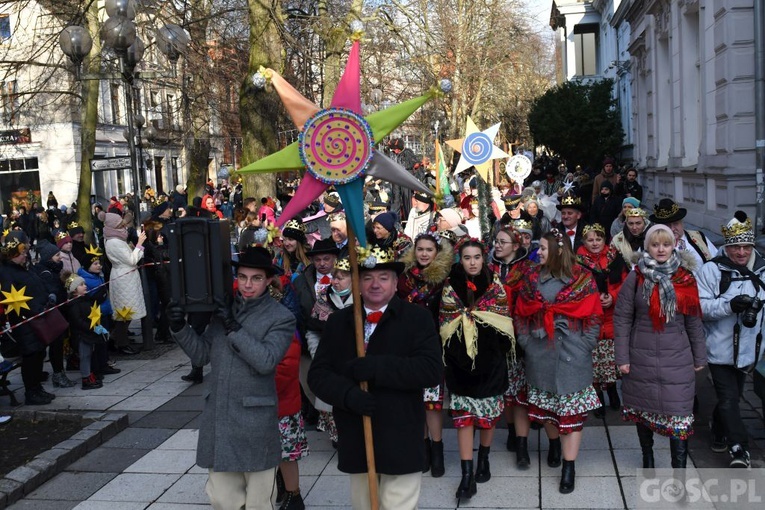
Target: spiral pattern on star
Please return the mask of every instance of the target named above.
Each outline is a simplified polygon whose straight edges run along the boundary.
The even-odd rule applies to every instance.
[[[334,108],[319,112],[307,121],[300,136],[299,145],[301,159],[316,179],[326,184],[336,185],[350,182],[362,176],[373,154],[372,149],[374,142],[371,128],[363,117],[349,110]]]
[[[485,133],[481,132],[476,132],[468,135],[465,139],[463,146],[462,156],[466,161],[472,165],[479,165],[488,161],[491,157],[494,147],[493,143]]]

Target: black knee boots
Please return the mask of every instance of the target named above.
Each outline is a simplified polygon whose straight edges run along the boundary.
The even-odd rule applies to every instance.
[[[636,423],[637,434],[642,452],[642,467],[645,469],[655,469],[654,460],[653,447],[654,443],[653,438],[653,431],[645,425],[641,423]]]
[[[506,445],[507,450],[511,452],[516,452],[516,430],[514,424],[508,424],[508,435]]]
[[[612,410],[619,410],[621,406],[621,401],[615,384],[611,384],[607,389],[607,393],[609,400],[609,405]]]
[[[605,414],[605,405],[604,403],[605,399],[602,390],[598,389],[596,391],[600,404],[600,407],[594,410],[593,414],[595,418],[600,419],[604,418]]]
[[[422,469],[422,473],[426,473],[430,470],[431,464],[431,442],[430,438],[424,438],[424,444],[425,450],[424,463]]]
[[[528,437],[520,437],[520,436],[516,438],[516,464],[519,469],[524,470],[528,469],[530,466],[530,459],[528,449]]]
[[[462,478],[456,493],[456,499],[468,499],[475,495],[477,491],[476,483],[473,471],[473,460],[461,460]]]
[[[549,439],[549,448],[547,462],[549,467],[559,467],[561,464],[562,449],[560,437],[553,439]]]
[[[476,483],[484,483],[490,480],[491,476],[489,458],[490,447],[488,446],[479,445],[475,478]]]
[[[192,366],[191,371],[186,375],[181,377],[182,380],[189,382],[193,384],[201,384],[203,381],[203,367]]]
[[[443,476],[445,472],[444,459],[443,441],[432,441],[431,446],[431,462],[430,469],[432,477],[437,478]]]
[[[671,463],[672,468],[677,468],[684,469],[686,468],[688,452],[688,441],[679,439],[671,436],[670,441]]]

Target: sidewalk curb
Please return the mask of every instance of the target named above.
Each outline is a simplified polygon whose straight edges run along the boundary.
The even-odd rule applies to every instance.
[[[70,438],[41,453],[28,463],[6,474],[0,481],[0,509],[3,509],[21,499],[64,470],[71,464],[110,439],[129,426],[128,414],[109,412],[87,412],[83,413],[19,410],[11,413],[16,417],[35,421],[56,420],[80,421],[87,424],[84,428]]]

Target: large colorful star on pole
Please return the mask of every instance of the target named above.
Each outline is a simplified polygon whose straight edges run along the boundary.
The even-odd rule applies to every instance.
[[[507,158],[511,156],[495,145],[494,142],[501,123],[496,124],[482,131],[477,127],[470,117],[467,118],[465,137],[460,139],[448,140],[446,143],[455,150],[461,153],[460,159],[454,171],[455,175],[473,166],[484,181],[488,182],[488,173],[492,166],[492,160],[497,159]]]
[[[346,67],[328,109],[321,109],[301,94],[276,72],[270,69],[262,69],[260,80],[264,84],[263,76],[272,83],[300,133],[298,141],[275,153],[242,168],[239,173],[262,173],[304,168],[308,169],[294,195],[276,223],[279,227],[301,212],[330,186],[334,186],[340,195],[346,215],[362,246],[366,246],[362,194],[365,175],[371,175],[401,186],[431,194],[431,190],[405,169],[376,150],[374,145],[405,121],[413,112],[432,98],[443,93],[434,87],[422,96],[366,116],[362,115],[360,84],[360,31],[352,36],[353,42]],[[450,84],[445,82],[441,89],[450,88]]]

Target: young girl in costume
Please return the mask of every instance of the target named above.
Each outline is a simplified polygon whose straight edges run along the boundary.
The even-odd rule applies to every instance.
[[[592,384],[592,352],[596,347],[600,328],[599,323],[603,312],[597,287],[590,271],[577,264],[568,239],[558,229],[542,235],[538,252],[541,263],[525,275],[515,305],[515,317],[519,343],[524,349],[528,387],[529,419],[544,425],[549,437],[560,435],[563,458],[562,474],[559,489],[561,493],[573,492],[575,484],[575,462],[581,442],[583,425],[589,411],[598,408],[600,403]]]
[[[434,322],[438,327],[438,315],[444,282],[449,274],[453,260],[453,250],[451,242],[434,232],[426,232],[415,236],[414,249],[407,251],[401,261],[405,263],[405,269],[399,278],[397,290],[398,296],[405,301],[425,307],[431,312]],[[443,476],[445,470],[443,456],[442,432],[443,426],[443,398],[444,388],[443,383],[438,386],[425,389],[423,395],[426,413],[425,448],[426,455],[423,472],[431,471],[431,475],[436,478]]]
[[[71,335],[77,339],[80,363],[80,371],[82,379],[81,386],[83,390],[97,389],[102,387],[102,382],[96,378],[91,365],[95,345],[107,343],[104,335],[108,335],[108,331],[101,325],[101,317],[100,308],[95,298],[87,295],[88,290],[84,279],[78,275],[68,273],[65,282],[65,287],[70,297],[74,298],[67,306],[68,319]]]
[[[508,388],[507,357],[514,358],[514,340],[513,327],[505,289],[485,264],[485,245],[476,239],[466,239],[457,247],[460,262],[454,265],[444,286],[439,316],[440,332],[444,350],[445,380],[451,395],[451,414],[457,429],[462,478],[456,493],[457,498],[470,498],[477,492],[476,484],[488,481],[491,476],[488,457],[495,428],[504,408],[503,395]],[[476,428],[480,430],[480,443],[475,474],[473,470],[473,433]]]

